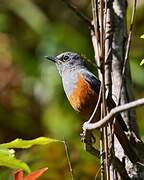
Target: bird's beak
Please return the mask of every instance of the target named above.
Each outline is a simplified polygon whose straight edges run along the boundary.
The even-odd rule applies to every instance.
[[[45,59],[49,59],[47,60],[54,62],[55,63],[56,62],[56,58],[52,56],[45,56]]]

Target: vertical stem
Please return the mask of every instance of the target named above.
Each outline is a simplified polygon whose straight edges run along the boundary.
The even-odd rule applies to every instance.
[[[100,140],[100,160],[101,174],[101,180],[104,180],[104,157],[103,153],[104,155],[103,141],[103,128],[101,128],[100,131],[100,137],[101,135]]]
[[[100,3],[100,46],[101,52],[100,56],[101,60],[101,63],[104,63],[104,28],[103,21],[104,17],[103,13],[104,9],[104,4],[103,0],[101,0]]]
[[[92,39],[94,47],[96,62],[98,66],[101,66],[101,70],[99,71],[98,72],[100,81],[101,79],[102,87],[102,97],[101,114],[101,118],[105,116],[107,112],[106,104],[105,87],[105,37],[106,21],[107,7],[107,3],[104,4],[104,0],[99,0],[100,6],[98,6],[98,0],[92,0],[92,12],[93,16],[94,32],[92,32]],[[108,153],[109,155],[108,148],[108,136],[107,127],[101,130],[101,131],[100,150],[101,154],[105,151],[105,157],[103,157],[101,156],[101,179],[104,179],[104,168],[106,171],[106,179],[109,180],[110,178],[110,169],[108,163]],[[104,14],[104,9],[105,11],[105,17]],[[104,166],[104,161],[105,163],[105,169]]]
[[[105,152],[105,160],[106,168],[106,172],[107,180],[110,180],[110,173],[109,162],[108,158],[109,160],[108,154],[109,156],[108,147],[108,139],[107,135],[108,137],[107,127],[104,127],[104,140],[105,140],[104,144],[105,148],[104,146]]]
[[[133,28],[134,24],[134,20],[136,11],[137,0],[134,0],[133,3],[132,17],[131,18],[130,30],[127,42],[125,55],[124,60],[122,72],[122,77],[119,90],[118,95],[118,101],[117,105],[120,105],[121,97],[121,93],[124,79],[126,68],[126,67],[128,60],[130,48],[132,35]]]
[[[115,179],[115,171],[117,170],[115,170],[113,165],[112,162],[114,158],[115,154],[114,149],[114,126],[115,122],[113,123],[111,125],[109,122],[109,127],[110,137],[109,142],[110,156],[110,162],[111,166],[110,167],[110,179]],[[115,118],[114,120],[115,121]]]
[[[94,31],[91,31],[93,46],[94,46],[95,58],[95,59],[97,66],[100,66],[100,35],[99,24],[99,20],[98,16],[99,18],[98,11],[98,4],[97,0],[93,0],[91,1],[92,7],[93,23],[94,27]]]
[[[69,152],[67,143],[64,137],[64,142],[63,140],[64,144],[65,150],[68,163],[71,177],[71,180],[74,180],[74,178],[72,166],[71,164]]]
[[[105,81],[105,87],[108,93],[111,93],[112,89],[111,87],[112,83],[111,76],[111,71],[112,53],[112,31],[111,10],[112,5],[111,0],[105,0],[105,6],[104,27],[105,25],[104,34],[104,50],[105,55],[104,58],[105,58],[104,62],[105,62],[104,66],[104,70],[105,74],[104,73]],[[112,153],[112,151],[109,151],[109,148],[114,148],[109,145],[113,146],[111,138],[113,137],[110,135],[108,139],[108,133],[111,134],[111,129],[110,124],[107,127],[106,131],[107,139],[106,144],[106,148],[108,152],[106,153],[108,153],[106,157],[107,167],[107,179],[111,179],[109,178],[112,177],[113,171],[110,171],[109,160],[109,153]],[[112,165],[111,168],[112,170]],[[108,109],[107,110],[108,112]]]
[[[104,117],[105,116],[107,112],[106,111],[106,104],[105,87],[105,46],[104,31],[105,33],[104,24],[104,1],[102,0],[100,2],[100,41],[101,53],[100,55],[102,67],[101,73],[102,79],[101,78],[102,86],[102,103],[103,101],[102,117]],[[104,127],[103,131],[104,141],[105,158],[105,167],[107,180],[111,179],[110,178],[110,174],[108,162],[108,140],[107,127]],[[105,10],[106,12],[106,9]]]

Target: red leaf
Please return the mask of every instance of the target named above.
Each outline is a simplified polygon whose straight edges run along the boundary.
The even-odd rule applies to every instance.
[[[45,170],[46,172],[48,168],[43,168],[41,169],[40,169],[30,173],[30,174],[25,177],[25,180],[34,180],[43,175],[44,172],[45,174]],[[19,179],[18,178],[18,180],[19,180]]]
[[[16,171],[14,175],[14,180],[23,180],[23,170],[21,169],[17,171]]]

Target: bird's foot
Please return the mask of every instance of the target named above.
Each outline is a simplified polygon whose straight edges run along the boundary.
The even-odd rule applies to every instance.
[[[96,142],[96,138],[95,137],[91,131],[87,131],[80,134],[81,141],[85,143],[94,144]]]

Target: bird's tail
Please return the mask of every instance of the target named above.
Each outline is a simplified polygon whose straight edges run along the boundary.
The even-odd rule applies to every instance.
[[[119,123],[124,131],[128,131],[128,129],[121,115],[122,114],[118,114],[116,117],[116,119]],[[110,110],[115,107],[116,107],[116,104],[110,95],[108,95],[107,101],[109,109]]]
[[[129,158],[131,161],[132,162],[137,163],[135,162],[139,162],[139,159],[137,155],[133,149],[125,133],[124,132],[124,131],[128,131],[128,129],[121,115],[122,114],[118,114],[116,117],[116,121],[114,125],[114,132],[121,145],[122,146],[124,151],[125,151],[125,153]],[[110,95],[109,95],[107,99],[108,107],[110,108],[109,110],[115,107],[116,107],[116,105],[114,101]]]

